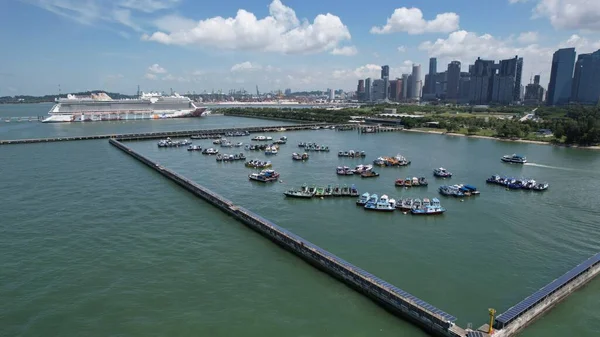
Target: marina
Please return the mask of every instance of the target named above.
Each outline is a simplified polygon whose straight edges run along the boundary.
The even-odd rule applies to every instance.
[[[435,229],[436,234],[446,238],[451,232],[456,231],[462,228],[464,224],[459,225],[459,222],[454,221],[463,217],[466,211],[471,214],[475,211],[474,217],[477,215],[475,202],[472,207],[468,207],[454,203],[453,199],[449,199],[444,202],[444,206],[448,207],[452,210],[442,218],[432,217],[431,218],[427,217],[422,218],[418,217],[407,217],[397,216],[394,218],[403,219],[399,222],[375,224],[377,232],[382,231],[382,234],[390,235],[390,231],[394,226],[400,231],[401,229],[401,235],[395,236],[395,240],[400,240],[404,241],[414,239],[416,235],[422,235],[428,232],[432,233]],[[327,179],[318,178],[307,179],[305,175],[301,174],[297,177],[292,177],[290,173],[294,172],[288,164],[292,164],[288,157],[291,153],[293,149],[289,149],[285,156],[280,158],[275,164],[277,165],[277,170],[284,174],[285,182],[271,185],[268,188],[274,192],[287,190],[286,189],[295,182],[295,186],[301,186],[302,181],[314,181],[317,183],[321,183],[321,186],[329,180],[336,178],[335,174],[331,171],[332,163],[335,163],[337,159],[336,152],[332,153],[329,157],[324,156],[323,159],[319,156],[312,158],[307,168],[312,170],[311,167],[318,170],[321,167],[328,167],[329,169],[324,170],[323,177]],[[429,162],[427,159],[420,157],[406,148],[397,150],[407,154],[414,161],[411,169],[416,169],[415,173],[424,172],[441,164],[451,166],[455,177],[457,177],[459,181],[471,181],[475,182],[484,180],[487,176],[486,172],[494,171],[494,167],[497,169],[500,166],[489,167],[485,166],[477,170],[482,172],[478,173],[471,171],[469,174],[469,170],[444,157],[439,157],[442,162],[436,165],[435,163]],[[381,172],[382,177],[377,180],[369,180],[369,184],[376,184],[373,187],[369,185],[368,188],[359,186],[362,189],[374,191],[380,191],[381,195],[386,194],[390,195],[390,197],[396,197],[396,201],[400,195],[400,197],[410,196],[425,197],[429,194],[430,198],[440,184],[438,182],[430,183],[429,192],[425,191],[421,192],[412,189],[393,192],[394,186],[390,185],[397,177],[398,171],[393,170],[391,171],[384,170]],[[352,253],[350,250],[346,250],[338,246],[335,249],[336,254],[342,254],[341,256],[347,257],[356,264],[367,267],[368,270],[380,274],[387,279],[390,274],[394,284],[402,286],[405,290],[406,288],[419,289],[415,282],[427,284],[429,282],[421,276],[409,277],[405,275],[399,278],[398,276],[393,276],[394,273],[387,272],[381,268],[371,264],[366,260],[361,260],[356,253]],[[185,147],[181,148],[181,150],[173,150],[158,152],[154,152],[159,150],[156,146],[156,142],[149,142],[148,147],[142,142],[130,142],[129,145],[144,149],[148,153],[152,153],[153,158],[158,159],[164,165],[168,163],[173,163],[167,165],[175,165],[178,171],[182,170],[189,174],[192,172],[180,166],[176,163],[181,160],[177,158],[186,159],[186,154]],[[468,313],[472,309],[466,309],[467,306],[462,304],[460,305],[450,303],[446,303],[442,296],[436,295],[437,291],[432,289],[427,291],[427,298],[430,303],[433,303],[440,307],[444,308],[455,315],[457,317],[481,317],[473,321],[477,322],[482,322],[486,320],[484,316],[488,314],[478,309],[479,315],[473,315]],[[348,217],[344,216],[342,212],[348,212],[344,205],[336,207],[340,218],[333,222],[328,222],[322,219],[323,224],[327,224],[327,226],[321,226],[319,223],[319,231],[324,231],[329,232],[337,229],[336,237],[352,241],[352,238],[342,231],[339,231],[340,227],[336,223],[344,224],[344,226],[351,225],[356,232],[358,227],[348,220]],[[531,167],[524,166],[523,169],[531,171],[531,172],[521,174],[506,170],[508,174],[515,176],[520,176],[522,175],[550,181],[553,183],[553,190],[557,188],[556,185],[560,183],[560,175],[557,175],[560,171],[553,173],[554,172],[550,169]],[[492,186],[485,188],[485,186],[480,186],[484,192],[480,198],[486,198],[479,200],[484,200],[491,205],[509,201],[509,199],[517,199],[521,202],[527,205],[527,199],[520,200],[522,199],[516,195],[511,194],[504,197],[496,192]],[[503,311],[507,308],[509,308],[511,304],[498,298],[497,300],[492,294],[491,299],[489,296],[480,302],[479,307],[495,306],[498,312]],[[560,275],[560,270],[563,272],[570,268],[565,268],[565,265],[568,265],[568,261],[562,260],[562,261],[558,266],[554,266],[551,270],[555,270],[554,276],[542,273],[542,277],[533,278],[536,284],[540,284],[546,283],[557,275]],[[516,296],[522,296],[521,299],[527,295],[517,289],[514,294],[512,289],[508,289],[502,290],[503,283],[496,284],[496,292],[500,294],[503,297],[509,297],[514,299],[514,303],[518,302],[518,298],[513,298]],[[244,199],[243,194],[233,194],[223,186],[217,182],[212,183],[204,179],[203,183],[207,183],[217,190],[228,195],[236,195],[235,200],[239,200],[246,204],[250,205],[248,200]],[[315,232],[307,227],[303,226],[298,223],[292,223],[286,222],[286,228],[290,226],[301,232],[303,236],[306,235],[313,239],[319,237]],[[465,291],[464,287],[456,283],[453,283],[448,286],[442,285],[442,290],[450,287],[462,295],[458,297],[464,299],[465,294],[470,292]],[[294,216],[298,212],[306,212],[306,208],[299,204],[292,203],[287,210],[291,212],[290,216]],[[547,198],[557,198],[556,193],[549,191],[545,198],[540,194],[535,194],[540,197],[530,201],[538,203],[543,202]],[[260,204],[254,204],[253,207],[260,211],[261,215],[277,218],[276,213],[269,212],[267,208],[256,207]],[[334,200],[342,200],[335,198],[327,198],[318,204],[329,205],[323,207],[328,208],[338,203]],[[236,181],[236,178],[234,166],[229,166],[226,174]],[[333,241],[320,239],[319,245],[327,247],[336,247],[335,245],[332,245]],[[328,143],[333,148],[344,148],[342,147],[337,147],[337,145],[330,141],[328,142],[324,142],[313,136],[309,139],[317,140],[320,143]],[[469,272],[457,264],[455,267],[460,270],[461,275],[469,275]],[[348,203],[355,207],[354,202],[359,198],[356,198],[351,201],[343,201],[344,204]],[[352,212],[347,215],[353,217],[359,217],[360,213]],[[544,220],[545,224],[545,227],[552,225],[552,221]],[[446,250],[446,254],[451,256],[456,253],[451,250]],[[369,148],[364,148],[370,153],[376,154],[378,151],[373,152],[373,149]],[[490,245],[494,245],[494,240],[486,242],[486,246]],[[376,218],[385,217],[385,213],[378,215],[374,215]],[[518,229],[510,227],[509,233],[512,232],[518,231]],[[544,326],[544,321],[540,321],[541,322],[534,325],[537,326]],[[198,179],[202,180],[203,178],[194,174],[194,180]],[[307,207],[315,207],[310,203],[303,204]],[[463,327],[467,325],[464,320],[459,324]],[[196,160],[202,160],[202,156],[195,156]],[[377,240],[379,245],[386,242],[381,240]],[[271,203],[270,199],[267,195],[265,201]],[[274,203],[273,206],[277,205],[276,208],[280,209],[279,203]],[[463,280],[466,285],[470,284],[469,280]],[[422,225],[418,227],[413,225],[420,222]],[[435,244],[444,247],[443,243],[440,242]],[[368,226],[375,235],[377,233],[373,232],[372,225]],[[205,146],[208,144],[203,143],[199,143],[200,146]],[[519,209],[518,205],[514,204],[512,207]],[[381,136],[387,136],[396,134],[383,134]],[[71,144],[66,144],[60,146],[74,146]],[[485,225],[479,229],[485,231]],[[211,162],[214,163],[214,157],[211,157]],[[518,288],[518,287],[513,284],[511,288]],[[365,216],[373,217],[373,215],[367,215],[365,211]],[[499,334],[502,330],[498,330],[495,334]],[[554,311],[549,314],[556,316]],[[283,199],[280,194],[277,194],[279,198]],[[492,270],[491,278],[495,274]],[[503,152],[511,152],[507,151],[500,151],[500,155]],[[561,164],[554,163],[553,165],[557,166]],[[439,298],[434,301],[430,298]],[[90,143],[90,146],[94,147],[93,143]],[[356,146],[356,144],[350,144],[350,146]],[[514,268],[520,268],[517,264]],[[569,261],[576,262],[571,258]],[[553,164],[547,162],[548,166]],[[437,224],[441,225],[443,222],[443,226],[437,226]],[[256,184],[256,189],[260,186]],[[568,235],[566,240],[570,240]],[[467,300],[467,304],[472,301]],[[309,132],[318,132],[316,131],[306,131]],[[418,138],[422,140],[427,138]],[[38,145],[42,147],[47,145]],[[498,163],[496,154],[496,163]],[[537,158],[542,155],[536,155]],[[231,172],[229,167],[233,168]],[[356,180],[357,183],[362,180]],[[577,300],[577,296],[575,296],[575,301]],[[495,188],[499,191],[503,190]],[[317,219],[321,219],[320,215]],[[383,227],[391,227],[388,229]],[[474,249],[472,245],[470,249]],[[495,265],[499,265],[497,261]],[[571,267],[576,264],[574,262]],[[474,289],[478,289],[475,285]],[[464,311],[468,311],[466,315]],[[263,191],[263,187],[260,187]],[[255,191],[251,193],[257,193]],[[535,221],[531,223],[537,223]],[[433,239],[435,243],[437,241]],[[470,320],[472,318],[466,318]],[[420,335],[417,332],[416,335]],[[305,136],[300,137],[305,138]],[[551,212],[550,214],[555,214]]]

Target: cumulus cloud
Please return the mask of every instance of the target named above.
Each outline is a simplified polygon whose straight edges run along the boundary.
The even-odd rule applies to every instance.
[[[340,42],[351,39],[350,33],[339,17],[329,13],[317,15],[311,24],[306,20],[300,21],[292,8],[286,6],[279,0],[274,0],[269,6],[269,15],[259,20],[254,14],[243,9],[239,9],[235,17],[224,18],[219,16],[198,21],[193,28],[186,27],[178,30],[172,30],[158,31],[150,35],[143,35],[142,40],[153,41],[169,45],[193,45],[232,50],[247,50],[277,52],[288,54],[298,54],[315,53],[334,50]]]
[[[388,19],[386,25],[379,27],[375,26],[371,28],[371,33],[376,34],[386,34],[400,32],[406,32],[410,34],[439,33],[448,33],[459,29],[459,15],[452,12],[437,14],[434,20],[424,20],[423,13],[419,8],[410,8],[404,7],[396,9]]]
[[[517,39],[518,42],[524,44],[529,44],[537,42],[539,38],[539,36],[538,32],[531,31],[529,32],[524,32],[519,35]]]
[[[162,74],[167,72],[167,70],[159,65],[160,64],[154,64],[148,67],[148,71],[155,74]]]
[[[145,79],[151,80],[155,80],[157,79],[157,75],[150,73],[146,73],[144,76]]]
[[[254,64],[248,61],[245,62],[233,65],[230,70],[232,72],[240,72],[247,71],[258,70],[262,68],[263,67],[258,64]]]
[[[402,53],[405,52],[407,51],[405,50],[407,50],[405,46],[401,45],[403,46],[400,46],[397,48],[398,52]]]
[[[534,17],[543,17],[548,18],[553,26],[558,29],[573,29],[600,32],[600,1],[594,0],[538,0],[538,3],[534,9]]]
[[[333,55],[351,56],[356,55],[358,52],[357,48],[354,46],[346,46],[344,47],[339,48],[335,48],[329,53]]]
[[[560,43],[558,47],[563,48],[574,47],[579,54],[584,53],[588,53],[593,52],[600,49],[600,40],[595,41],[591,41],[586,38],[576,34],[572,34],[567,40]]]
[[[360,66],[353,69],[342,69],[334,70],[331,75],[332,79],[343,80],[353,80],[369,78],[376,79],[380,78],[381,72],[381,65],[373,64],[365,64],[367,65]],[[409,60],[405,60],[399,65],[390,67],[390,78],[401,77],[401,73],[410,73],[413,62]]]

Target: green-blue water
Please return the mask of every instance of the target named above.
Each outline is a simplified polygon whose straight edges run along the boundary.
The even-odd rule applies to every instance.
[[[383,311],[369,301],[242,226],[101,140],[93,141],[0,147],[0,176],[2,200],[0,212],[0,336],[82,335],[95,336],[236,335],[265,336],[426,336],[421,331]],[[216,163],[215,158],[179,149],[159,149],[154,141],[128,143],[131,147],[378,276],[458,317],[460,326],[485,324],[489,306],[501,312],[599,250],[598,201],[600,152],[412,133],[392,133],[372,135],[321,130],[285,133],[289,140],[271,160],[284,182],[266,185],[249,182],[243,163]],[[407,196],[437,196],[436,187],[445,182],[433,179],[431,170],[442,165],[455,173],[450,182],[475,184],[483,195],[463,201],[440,197],[448,212],[440,217],[413,217],[397,212],[393,214],[367,213],[354,205],[353,199],[290,200],[281,195],[285,189],[305,183],[328,184],[356,184],[360,191],[389,195],[397,199]],[[600,281],[588,284],[523,332],[522,336],[597,336],[600,331]],[[258,125],[272,122],[215,116],[205,119],[179,120],[183,125],[167,125],[168,121],[150,121],[115,124],[124,132],[142,132],[153,128],[182,129],[222,126]],[[334,167],[372,161],[375,157],[400,153],[413,161],[408,168],[380,168],[380,178],[337,177]],[[532,177],[552,184],[546,193],[510,191],[483,183],[493,173]],[[331,153],[312,153],[307,163],[290,160],[298,141],[313,141],[331,146]],[[395,178],[423,175],[431,181],[428,188],[405,190],[394,187]],[[61,125],[66,135],[90,131],[104,134],[111,126],[92,123]],[[500,163],[499,156],[517,152],[527,155],[531,165],[520,166]],[[54,136],[54,126],[35,123],[25,129],[28,137]],[[366,160],[337,158],[337,150],[366,150]],[[14,125],[0,125],[0,139],[18,138]],[[245,152],[249,158],[267,158],[262,153]],[[248,142],[248,136],[234,140]]]

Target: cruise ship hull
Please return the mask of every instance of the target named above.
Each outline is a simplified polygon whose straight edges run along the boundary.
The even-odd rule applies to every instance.
[[[137,120],[158,119],[181,118],[200,117],[207,113],[207,108],[197,108],[194,110],[188,110],[140,111],[113,111],[91,112],[59,113],[53,113],[47,118],[41,121],[47,123],[84,122],[109,121],[122,120]]]

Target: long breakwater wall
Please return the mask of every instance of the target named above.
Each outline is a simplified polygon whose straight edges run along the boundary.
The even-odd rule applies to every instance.
[[[197,196],[205,200],[267,238],[321,270],[336,278],[352,288],[362,293],[395,315],[414,323],[426,331],[436,336],[447,337],[466,336],[466,332],[454,324],[456,318],[404,291],[351,264],[281,227],[240,206],[235,205],[231,201],[159,164],[136,152],[117,139],[109,139],[111,144]]]
[[[250,133],[275,132],[285,129],[285,131],[294,131],[309,130],[316,127],[332,126],[336,126],[346,127],[347,125],[314,123],[310,124],[299,124],[275,126],[256,126],[221,129],[188,130],[180,131],[168,131],[140,133],[118,134],[111,134],[67,137],[36,138],[32,139],[0,140],[0,145],[25,144],[52,142],[90,140],[107,139],[115,138],[117,139],[138,140],[145,140],[158,139],[168,137],[182,137],[203,136],[208,138],[215,137],[219,137],[229,132],[236,132],[247,131]]]

